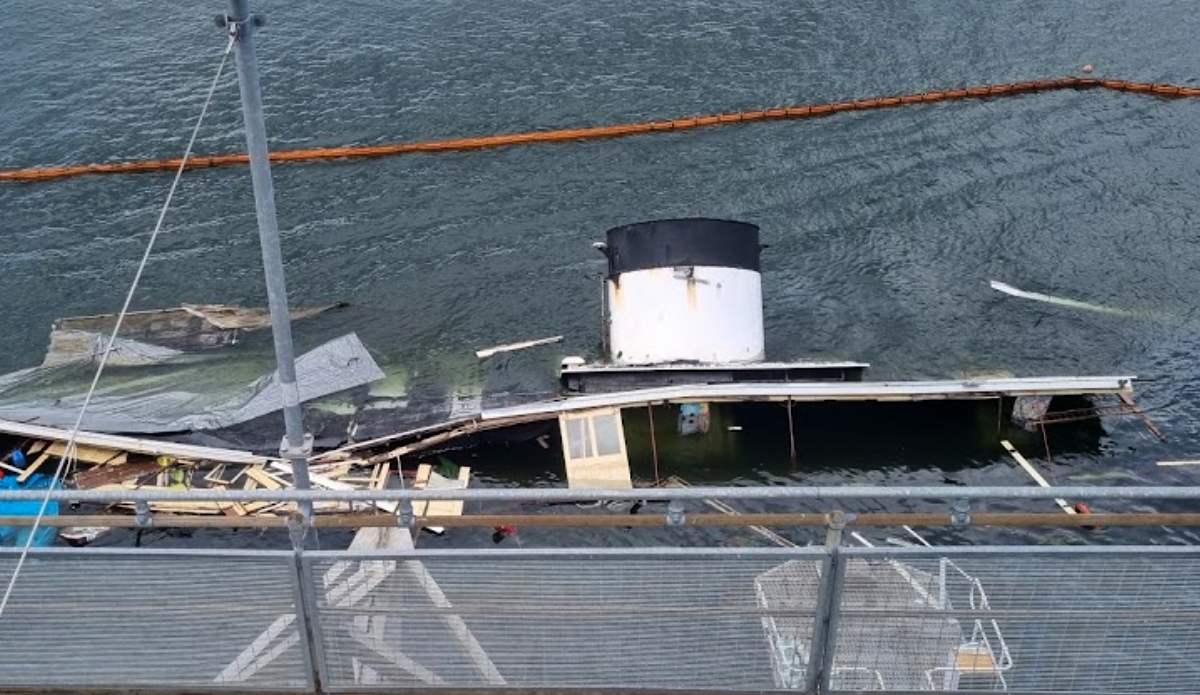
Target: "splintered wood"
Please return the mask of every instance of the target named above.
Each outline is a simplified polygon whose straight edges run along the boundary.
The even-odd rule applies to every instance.
[[[22,484],[37,475],[53,475],[63,462],[65,487],[83,490],[131,491],[148,489],[279,490],[294,488],[291,463],[246,452],[83,432],[78,433],[78,442],[68,447],[69,432],[0,422],[0,433],[25,437],[12,440],[5,454],[0,451],[0,474],[15,476]],[[399,489],[405,486],[397,480],[394,458],[350,456],[309,465],[309,479],[313,489],[342,491]],[[246,516],[284,516],[297,510],[295,502],[247,501],[149,501],[150,512],[166,514]],[[313,503],[315,512],[326,514],[360,512],[372,509],[395,515],[399,510],[399,502],[387,500],[372,502],[324,501]],[[470,468],[459,468],[455,478],[443,477],[426,464],[419,467],[415,489],[464,489],[469,484]],[[463,507],[462,501],[421,502],[418,514],[432,516],[461,515]],[[110,510],[134,511],[134,503],[111,504]]]
[[[135,479],[151,473],[158,474],[162,469],[162,465],[156,460],[138,462],[114,464],[93,467],[89,470],[76,473],[73,480],[75,487],[79,489],[95,489],[103,486],[121,482],[128,479]]]
[[[292,464],[268,458],[252,463],[238,462],[239,456],[227,456],[234,461],[223,460],[224,450],[214,449],[218,457],[154,455],[143,453],[155,447],[139,447],[137,451],[78,444],[68,454],[66,442],[25,439],[0,458],[0,473],[13,476],[23,483],[38,474],[53,474],[64,459],[71,463],[65,473],[66,486],[79,490],[285,490],[293,487]],[[310,481],[316,490],[382,490],[397,487],[393,462],[352,459],[310,466]],[[203,514],[235,516],[282,516],[296,511],[295,503],[257,502],[215,502],[160,501],[149,503],[151,514]],[[312,508],[322,514],[351,513],[372,508],[394,515],[400,507],[397,502],[316,502]],[[436,474],[433,487],[466,487],[470,468],[462,468],[459,480],[447,480]],[[461,514],[462,502],[440,502],[433,505],[431,514],[444,515]],[[133,503],[110,504],[110,509],[133,511]],[[237,453],[253,460],[252,455]]]
[[[452,479],[433,471],[431,464],[422,464],[418,468],[413,485],[413,490],[442,490],[465,489],[469,486],[470,467],[459,467],[456,478]],[[463,500],[437,500],[431,501],[421,500],[414,503],[414,516],[422,517],[462,516],[464,505]],[[426,526],[425,529],[439,535],[445,532],[444,526]]]

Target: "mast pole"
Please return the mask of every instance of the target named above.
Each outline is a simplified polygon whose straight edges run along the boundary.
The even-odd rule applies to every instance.
[[[250,166],[277,364],[277,376],[283,408],[285,431],[280,450],[281,456],[291,464],[295,489],[310,489],[307,464],[312,448],[312,436],[304,432],[296,375],[292,336],[273,186],[268,156],[267,138],[263,113],[257,64],[253,41],[254,30],[263,23],[262,18],[251,13],[248,0],[230,0],[230,12],[226,19],[226,24],[234,41]],[[312,501],[301,501],[298,506],[306,522],[312,517]]]

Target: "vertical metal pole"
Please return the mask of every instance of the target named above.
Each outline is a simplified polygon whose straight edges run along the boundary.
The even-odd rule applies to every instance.
[[[650,433],[652,449],[652,456],[655,478],[657,487],[661,482],[659,472],[656,439],[654,421],[653,403],[648,403],[647,408],[648,409]]]
[[[604,359],[609,359],[609,340],[610,324],[608,316],[607,303],[607,277],[602,273],[600,277],[601,281],[600,286],[601,292],[600,297],[601,313],[600,311],[601,325],[601,352]]]
[[[260,240],[272,325],[278,377],[285,424],[285,436],[281,445],[281,456],[291,463],[295,489],[305,490],[310,488],[307,465],[312,445],[312,437],[304,432],[297,385],[291,328],[272,180],[270,171],[265,123],[263,115],[258,71],[252,36],[259,19],[250,13],[248,0],[230,0],[230,13],[227,21],[231,34],[235,38],[236,58]],[[312,501],[299,501],[299,508],[307,523],[312,514]]]
[[[830,639],[836,626],[833,616],[839,609],[841,590],[841,564],[839,555],[842,536],[846,523],[846,516],[844,512],[837,510],[830,513],[825,546],[827,557],[814,613],[812,640],[805,672],[804,693],[816,693],[819,687],[828,685],[828,678],[836,645],[830,643]]]
[[[286,524],[293,547],[292,568],[293,593],[297,619],[297,629],[301,638],[301,644],[307,675],[312,685],[313,693],[323,693],[323,684],[328,681],[323,639],[320,630],[320,611],[312,585],[313,569],[303,553],[306,533],[306,521],[299,515],[294,514],[288,517]]]
[[[787,401],[787,409],[789,433],[790,459],[793,471],[796,471],[797,457],[794,428],[793,413],[793,400],[789,397]]]
[[[828,619],[823,637],[823,646],[822,659],[817,690],[824,693],[833,691],[834,664],[837,654],[838,638],[844,589],[846,585],[847,559],[841,555],[841,551],[834,551],[831,572],[832,593],[828,605]]]

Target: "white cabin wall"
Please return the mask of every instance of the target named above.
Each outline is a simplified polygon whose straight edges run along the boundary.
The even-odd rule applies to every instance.
[[[613,363],[634,365],[681,361],[732,363],[761,361],[764,355],[761,275],[755,271],[733,268],[696,266],[692,271],[692,279],[684,279],[685,270],[668,267],[622,273],[616,281],[609,279],[607,285],[610,353]]]

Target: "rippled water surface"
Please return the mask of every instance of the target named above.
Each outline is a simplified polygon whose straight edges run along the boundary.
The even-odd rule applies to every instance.
[[[1141,375],[1140,396],[1171,441],[1160,445],[1134,421],[1107,421],[1098,445],[1058,457],[1051,474],[1059,482],[1194,483],[1200,469],[1156,467],[1155,461],[1197,455],[1197,316],[1200,101],[1069,91],[622,139],[336,163],[277,165],[274,172],[292,302],[349,301],[353,307],[297,327],[301,348],[354,329],[392,373],[454,380],[477,369],[471,351],[484,345],[564,333],[562,349],[524,357],[486,377],[522,388],[563,354],[589,354],[597,344],[599,256],[589,246],[611,226],[660,216],[711,216],[743,219],[762,226],[768,354],[774,360],[829,355],[871,362],[871,378],[937,377],[1000,369],[1019,375],[1116,373]],[[1193,85],[1200,62],[1193,2],[995,0],[987,3],[741,0],[673,2],[360,2],[319,4],[256,2],[270,22],[257,41],[272,148],[393,142],[667,118],[1077,74],[1089,62],[1099,75]],[[223,2],[74,2],[48,11],[44,3],[10,0],[0,18],[0,168],[179,156],[226,41],[210,18],[225,9]],[[0,371],[39,362],[52,318],[117,310],[171,178],[165,173],[0,186]],[[135,301],[140,309],[200,301],[260,305],[264,296],[248,173],[234,168],[189,173]],[[200,153],[229,153],[242,147],[236,78],[227,72],[196,147]],[[813,472],[812,480],[941,483],[940,471],[885,461],[877,468]],[[988,288],[989,279],[1124,310],[1120,315],[1015,300]],[[966,483],[1027,483],[999,450],[970,462]],[[739,470],[728,477],[778,483],[795,479],[771,470]]]

